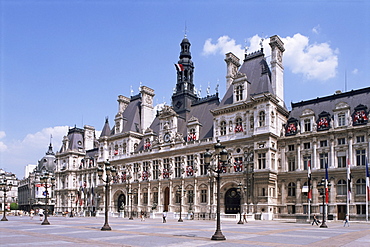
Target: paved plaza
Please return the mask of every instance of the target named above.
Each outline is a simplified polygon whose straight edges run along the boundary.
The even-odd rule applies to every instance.
[[[234,246],[354,246],[358,247],[365,246],[370,246],[370,224],[363,222],[351,222],[349,227],[343,227],[342,222],[328,222],[328,228],[320,228],[307,223],[292,223],[280,221],[251,221],[246,224],[240,225],[233,221],[223,221],[221,228],[227,240],[221,241],[209,240],[215,231],[215,221],[203,220],[186,220],[179,222],[175,219],[167,219],[167,223],[162,223],[162,219],[147,219],[143,222],[139,219],[129,220],[125,218],[109,217],[109,224],[113,230],[109,231],[100,231],[105,222],[103,217],[93,218],[85,217],[49,217],[50,225],[42,225],[38,217],[34,217],[32,221],[29,217],[7,216],[9,221],[0,221],[0,246],[91,246],[148,246],[152,247],[161,246]]]

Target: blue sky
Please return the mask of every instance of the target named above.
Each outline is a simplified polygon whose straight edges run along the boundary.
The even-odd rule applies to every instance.
[[[370,50],[368,43],[370,39],[370,1],[333,0],[329,1],[270,0],[250,1],[182,1],[178,0],[164,1],[87,0],[83,1],[41,0],[0,0],[0,167],[22,178],[26,164],[34,164],[45,155],[52,134],[54,151],[60,150],[62,136],[67,134],[68,127],[90,125],[101,131],[106,116],[110,118],[111,127],[118,108],[116,99],[118,95],[130,96],[132,89],[136,95],[141,84],[155,89],[155,103],[170,103],[173,88],[176,82],[176,73],[174,65],[179,59],[180,45],[186,28],[191,45],[192,58],[195,65],[194,83],[204,98],[209,85],[211,94],[215,93],[216,84],[220,85],[220,94],[224,94],[226,67],[223,54],[232,51],[239,56],[243,56],[244,47],[248,46],[248,53],[259,49],[259,42],[264,38],[263,47],[269,56],[268,38],[273,35],[279,35],[285,43],[284,66],[286,104],[332,94],[337,90],[343,91],[368,87],[370,78],[369,62]]]

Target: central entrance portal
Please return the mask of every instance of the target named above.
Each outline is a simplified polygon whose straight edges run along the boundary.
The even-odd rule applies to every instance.
[[[225,195],[225,213],[228,214],[238,214],[240,211],[240,203],[241,197],[240,199],[240,194],[238,193],[236,188],[232,188],[228,190]]]

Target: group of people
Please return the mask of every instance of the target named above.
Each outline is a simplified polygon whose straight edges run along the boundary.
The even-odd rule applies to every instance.
[[[31,209],[29,215],[31,219],[32,220],[35,214],[38,214],[40,218],[40,221],[42,221],[44,217],[44,209],[40,208],[38,209],[36,209],[36,213],[34,209]]]
[[[349,221],[349,216],[348,213],[343,221],[344,225],[343,226],[344,228],[347,224],[348,228],[350,226]],[[321,223],[317,218],[315,213],[313,216],[313,220],[312,225],[316,224],[317,226],[320,222]]]

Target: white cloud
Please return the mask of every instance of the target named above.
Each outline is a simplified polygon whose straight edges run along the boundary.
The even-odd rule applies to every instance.
[[[18,178],[22,178],[24,176],[23,172],[26,165],[31,164],[37,164],[38,160],[42,158],[45,154],[47,152],[50,141],[50,135],[52,135],[52,139],[53,151],[55,152],[59,151],[62,141],[63,136],[67,135],[68,131],[68,126],[58,126],[54,127],[45,128],[38,132],[32,134],[28,134],[23,140],[14,140],[6,144],[1,143],[7,147],[2,154],[0,165],[0,167],[16,174]],[[0,141],[0,149],[2,148]]]
[[[355,75],[357,75],[359,71],[357,68],[354,69],[350,72]]]
[[[307,80],[316,80],[325,81],[336,76],[338,64],[338,50],[335,50],[330,47],[329,43],[318,43],[310,44],[308,37],[298,33],[291,37],[281,38],[285,45],[284,62],[284,66],[293,73],[298,74],[302,74]],[[236,44],[236,41],[227,36],[222,36],[217,41],[217,43],[213,44],[211,39],[206,40],[203,50],[203,54],[206,55],[224,54],[231,51],[240,58],[244,58],[244,51],[241,45]],[[261,36],[255,35],[248,39],[249,44],[248,53],[259,50],[260,48]],[[271,52],[268,44],[270,39],[264,39],[263,44],[265,56],[269,57]]]
[[[315,26],[313,29],[312,27],[312,32],[316,34],[319,34],[321,30],[321,29],[320,25]]]
[[[7,146],[4,142],[0,141],[0,152],[5,152],[7,150]],[[5,138],[6,134],[4,131],[0,131],[0,139],[1,139]]]
[[[233,52],[236,56],[241,57],[243,56],[243,50],[241,45],[236,44],[236,41],[227,36],[222,36],[218,38],[217,43],[213,44],[211,39],[207,39],[203,47],[203,55],[210,55],[221,54],[223,55],[229,52]]]

